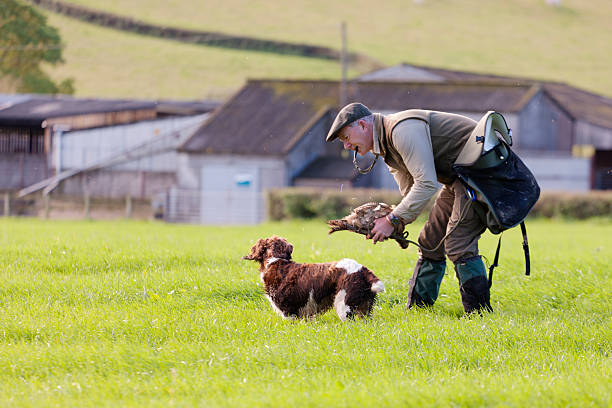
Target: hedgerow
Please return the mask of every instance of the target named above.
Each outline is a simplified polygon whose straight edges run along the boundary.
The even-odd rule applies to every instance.
[[[384,202],[390,204],[396,204],[402,199],[398,191],[374,189],[349,189],[345,190],[308,188],[304,187],[290,187],[292,188],[275,189],[266,191],[268,218],[272,220],[303,219],[319,218],[330,219],[344,217],[355,207],[368,202]],[[584,219],[592,217],[612,217],[612,192],[604,191],[594,191],[581,193],[551,192],[543,192],[529,215],[533,217],[537,216],[550,218],[557,217]],[[431,201],[426,210],[432,205]]]

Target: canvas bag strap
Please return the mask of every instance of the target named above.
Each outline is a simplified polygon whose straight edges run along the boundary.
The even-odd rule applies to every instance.
[[[500,236],[498,240],[498,243],[495,255],[494,260],[490,267],[489,268],[489,275],[488,280],[489,288],[491,288],[492,284],[492,280],[494,268],[498,266],[499,254],[500,254],[502,234],[500,234]]]
[[[524,221],[520,223],[523,240],[523,247],[525,259],[525,273],[528,277],[530,274],[530,258],[526,227]],[[492,279],[494,268],[498,266],[498,263],[501,246],[501,242],[502,234],[499,238],[497,247],[493,263],[489,268],[489,275],[488,279],[490,288],[492,284]]]
[[[529,248],[526,228],[524,220],[520,225],[523,238],[523,248],[525,257],[526,271],[525,273],[527,277],[528,276],[530,275],[530,259]]]

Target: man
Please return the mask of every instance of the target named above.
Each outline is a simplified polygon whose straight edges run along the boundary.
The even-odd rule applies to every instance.
[[[365,106],[359,103],[353,103],[344,107],[337,116],[326,138],[327,142],[339,139],[347,150],[353,150],[362,155],[371,152],[383,158],[398,185],[403,198],[390,215],[376,220],[372,233],[373,243],[385,240],[394,230],[414,221],[442,183],[442,188],[436,199],[428,219],[418,238],[420,255],[410,282],[408,306],[432,306],[438,297],[440,284],[445,273],[446,256],[454,263],[465,313],[491,311],[489,286],[485,267],[478,251],[478,240],[487,227],[478,214],[480,204],[471,201],[463,184],[457,177],[452,167],[476,126],[476,122],[466,117],[449,113],[421,110],[408,110],[389,115],[373,113]]]

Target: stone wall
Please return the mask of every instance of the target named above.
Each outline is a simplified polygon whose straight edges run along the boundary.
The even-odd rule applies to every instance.
[[[45,9],[83,21],[110,28],[151,36],[171,39],[183,42],[200,44],[220,47],[252,50],[284,54],[290,54],[323,59],[340,59],[340,52],[331,48],[311,45],[253,38],[213,32],[191,30],[153,25],[138,20],[101,11],[91,9],[57,0],[29,0],[34,4]],[[380,65],[368,57],[361,55],[350,53],[348,58],[353,61],[365,62],[375,66]]]

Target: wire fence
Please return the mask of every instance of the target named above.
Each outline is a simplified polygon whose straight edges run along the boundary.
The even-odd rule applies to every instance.
[[[152,200],[135,198],[129,195],[117,198],[110,198],[92,197],[86,194],[82,195],[51,194],[47,195],[39,194],[34,194],[23,197],[18,197],[12,192],[2,192],[0,196],[0,216],[22,216],[55,219],[95,219],[99,220],[122,219],[163,219],[163,213],[157,212]]]
[[[194,189],[188,189],[172,187],[165,194],[156,196],[156,205],[159,206],[163,203],[163,209],[164,219],[169,222],[186,223],[200,223],[201,191]]]

